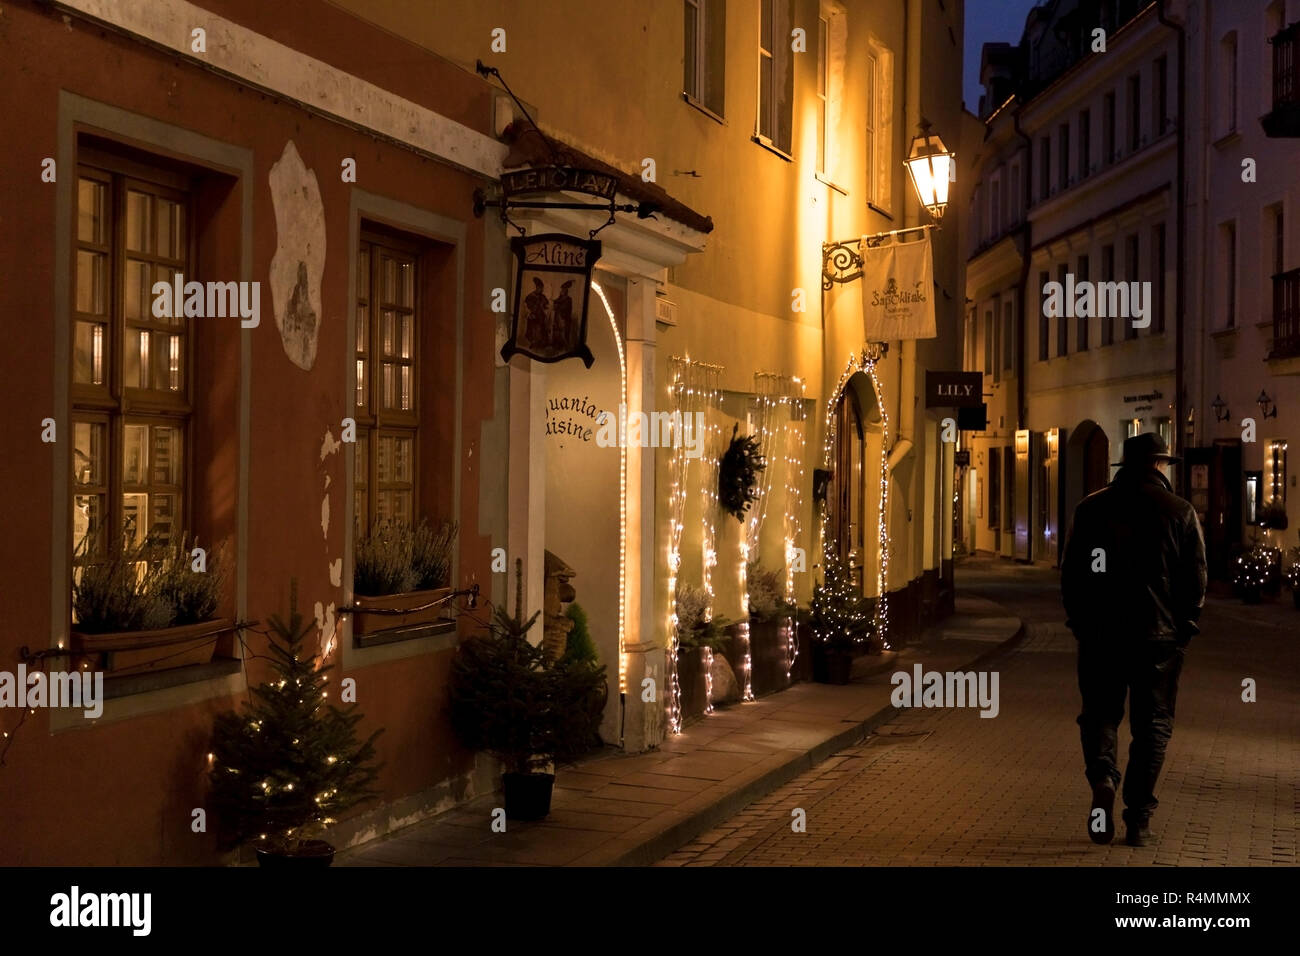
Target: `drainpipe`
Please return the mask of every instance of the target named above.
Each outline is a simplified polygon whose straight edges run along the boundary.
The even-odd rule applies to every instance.
[[[1177,32],[1178,38],[1177,122],[1176,228],[1176,272],[1177,278],[1175,301],[1176,382],[1175,387],[1173,425],[1171,429],[1171,450],[1176,454],[1181,453],[1185,412],[1188,403],[1185,399],[1184,353],[1185,349],[1184,315],[1185,303],[1186,207],[1185,192],[1186,132],[1185,100],[1186,74],[1186,28],[1168,18],[1165,11],[1166,0],[1157,0],[1157,16],[1161,24]],[[1185,493],[1188,487],[1187,478],[1189,465],[1184,461],[1181,489]]]
[[[1012,111],[1014,132],[1025,142],[1024,161],[1022,165],[1022,183],[1024,194],[1024,220],[1021,227],[1022,247],[1022,265],[1017,289],[1021,306],[1017,310],[1017,340],[1021,345],[1016,351],[1017,401],[1017,429],[1027,429],[1026,387],[1025,376],[1025,348],[1027,325],[1028,282],[1032,244],[1032,229],[1029,214],[1029,208],[1032,195],[1033,169],[1033,157],[1032,140],[1020,127],[1020,103]]]

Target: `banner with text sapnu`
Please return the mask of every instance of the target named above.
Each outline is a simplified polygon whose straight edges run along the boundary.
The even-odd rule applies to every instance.
[[[931,243],[928,232],[921,239],[869,247],[865,236],[861,248],[863,263],[862,290],[865,340],[871,342],[932,338],[937,335],[933,297],[934,293]]]

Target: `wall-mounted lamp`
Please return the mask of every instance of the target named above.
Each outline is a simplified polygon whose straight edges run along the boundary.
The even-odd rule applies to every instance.
[[[946,147],[938,135],[929,135],[929,122],[923,119],[920,123],[920,134],[913,139],[906,165],[919,198],[936,222],[942,219],[948,202],[949,182],[955,177],[954,156]]]
[[[1230,413],[1227,405],[1216,392],[1216,398],[1211,404],[1212,409],[1214,410],[1216,421],[1220,422],[1225,421],[1229,418]]]
[[[915,226],[896,229],[843,241],[823,243],[823,289],[829,291],[838,283],[847,283],[862,277],[863,259],[861,252],[863,243],[874,248],[892,236],[938,228],[948,203],[950,184],[956,177],[955,154],[949,151],[937,134],[931,135],[928,121],[922,119],[919,124],[920,132],[912,141],[910,154],[905,164],[920,202],[929,212],[934,222]]]
[[[1261,414],[1263,418],[1277,417],[1277,409],[1274,403],[1264,390],[1262,390],[1256,402],[1261,410]]]

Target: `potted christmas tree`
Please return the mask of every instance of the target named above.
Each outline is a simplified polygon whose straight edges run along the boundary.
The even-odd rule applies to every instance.
[[[850,679],[853,650],[863,642],[870,625],[866,602],[857,590],[847,567],[838,557],[827,553],[825,560],[825,580],[816,584],[810,606],[809,621],[812,631],[814,681],[833,684],[847,684]]]
[[[599,713],[593,702],[605,691],[605,667],[572,655],[553,662],[543,647],[531,643],[526,636],[539,617],[537,611],[525,622],[522,607],[522,561],[517,561],[516,611],[512,617],[504,608],[496,608],[488,633],[462,642],[452,663],[449,691],[452,727],[466,748],[487,751],[501,761],[506,818],[533,821],[549,815],[555,776],[551,769],[555,763],[571,760],[587,752],[598,735]]]
[[[222,713],[215,719],[210,776],[213,803],[229,845],[254,843],[260,866],[291,865],[330,866],[335,849],[319,835],[342,812],[376,795],[372,787],[377,775],[374,742],[381,730],[359,744],[356,727],[362,718],[354,704],[343,710],[328,702],[327,670],[304,646],[315,626],[298,612],[296,582],[291,586],[290,615],[287,623],[275,614],[270,619],[272,680],[250,689],[251,698],[240,713]]]

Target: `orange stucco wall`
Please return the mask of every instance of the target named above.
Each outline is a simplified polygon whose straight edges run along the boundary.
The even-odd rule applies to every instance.
[[[493,411],[494,317],[483,309],[483,223],[471,213],[475,178],[103,29],[22,3],[7,4],[0,22],[0,125],[6,145],[0,160],[0,312],[6,347],[0,351],[0,494],[7,522],[0,540],[0,593],[8,623],[0,632],[0,670],[15,670],[20,647],[49,647],[51,595],[67,589],[67,580],[51,581],[51,533],[55,484],[49,447],[40,442],[40,420],[53,413],[55,289],[72,278],[55,274],[55,186],[40,182],[41,159],[56,154],[59,91],[63,89],[252,151],[253,179],[238,183],[209,221],[199,262],[208,279],[239,279],[240,189],[252,190],[252,278],[263,283],[261,327],[242,334],[237,320],[205,319],[194,356],[195,398],[212,426],[195,427],[191,506],[196,526],[234,536],[239,442],[248,447],[247,618],[261,620],[286,608],[290,578],[298,579],[300,606],[309,616],[314,602],[342,604],[344,591],[330,584],[327,563],[343,554],[350,493],[342,454],[320,455],[327,427],[337,440],[346,409],[345,373],[352,355],[347,336],[350,184],[339,179],[341,158],[357,159],[358,187],[467,224],[464,257],[464,362],[461,458],[429,462],[444,478],[461,469],[459,584],[488,580],[489,541],[479,535],[478,467],[480,426]],[[48,710],[29,715],[0,770],[0,863],[4,865],[199,863],[219,860],[213,837],[190,832],[191,808],[204,806],[207,741],[214,713],[238,704],[238,696],[53,734]],[[489,89],[474,76],[321,2],[269,4],[247,0],[208,0],[209,9],[486,133]],[[357,678],[364,733],[380,726],[383,801],[413,794],[466,771],[471,758],[453,744],[440,709],[450,650],[338,674]],[[275,324],[268,280],[277,227],[267,176],[290,138],[320,184],[327,243],[317,357],[309,372],[288,361]],[[239,335],[252,338],[250,434],[239,435]],[[451,378],[435,396],[437,433],[450,435],[455,395]],[[320,506],[328,474],[333,514],[323,535]],[[0,709],[0,727],[12,732],[18,712]],[[223,614],[235,613],[233,587]]]

